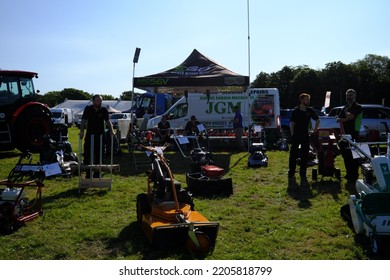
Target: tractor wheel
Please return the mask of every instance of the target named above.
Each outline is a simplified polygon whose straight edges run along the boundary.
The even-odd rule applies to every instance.
[[[199,244],[195,244],[193,240],[189,237],[187,239],[187,248],[190,253],[195,257],[198,259],[203,259],[210,253],[211,247],[211,242],[209,237],[204,233],[200,231],[195,231],[195,236]]]
[[[318,170],[315,168],[313,168],[312,171],[312,180],[316,181],[318,177]]]
[[[30,151],[28,152],[37,153],[43,150],[44,144],[44,135],[50,135],[51,131],[52,122],[49,114],[43,107],[37,106],[33,106],[35,107],[26,108],[17,118],[14,124],[13,130],[14,138],[13,140],[16,148],[23,152]]]
[[[151,207],[149,201],[148,195],[144,193],[137,195],[136,205],[137,217],[137,221],[140,225],[142,222],[142,218],[143,214],[150,213],[151,211]]]

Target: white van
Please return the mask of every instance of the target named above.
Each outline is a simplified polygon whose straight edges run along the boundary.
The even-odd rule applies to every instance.
[[[209,129],[232,129],[232,121],[234,116],[233,107],[237,105],[240,106],[243,117],[243,121],[244,127],[248,127],[254,124],[259,124],[266,128],[280,128],[280,110],[279,93],[276,88],[249,88],[246,92],[228,93],[222,93],[224,92],[206,94],[204,93],[188,93],[188,97],[183,97],[174,104],[164,115],[167,115],[172,130],[182,130],[192,115],[196,116],[197,120]],[[161,120],[161,115],[149,120],[147,129],[152,129],[156,127]]]
[[[69,127],[71,127],[73,125],[74,119],[73,114],[73,110],[66,108],[51,108],[52,116],[53,123],[60,123],[65,124]]]

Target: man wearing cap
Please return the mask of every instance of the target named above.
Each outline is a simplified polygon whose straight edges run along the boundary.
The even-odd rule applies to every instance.
[[[198,134],[199,133],[198,128],[199,123],[194,115],[192,115],[190,119],[190,121],[188,121],[185,127],[185,133],[187,136],[194,135]]]
[[[194,115],[192,115],[190,119],[191,120],[186,123],[184,134],[185,133],[186,136],[197,136],[199,133],[198,125],[200,124]],[[191,145],[190,145],[185,148],[190,148],[190,146],[194,147],[195,145],[195,141],[192,137],[190,140]]]
[[[165,115],[163,115],[160,122],[158,124],[157,134],[160,139],[161,142],[164,143],[169,143],[170,141],[170,124],[167,120],[167,116]]]

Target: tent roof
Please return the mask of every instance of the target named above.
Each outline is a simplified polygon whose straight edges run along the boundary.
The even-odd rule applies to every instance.
[[[112,106],[108,104],[105,106],[109,114],[110,113],[119,113],[122,112],[118,110],[112,107]]]
[[[155,92],[183,93],[185,90],[189,92],[202,92],[239,91],[245,91],[249,84],[249,77],[238,74],[220,65],[203,55],[195,49],[191,53],[186,60],[176,67],[163,72],[143,77],[134,77],[134,86],[144,90]]]
[[[68,100],[68,99],[63,102],[52,108],[68,108],[73,110],[75,114],[81,114],[86,106],[92,104],[92,100]],[[132,102],[127,100],[103,100],[102,106],[106,106],[108,105],[117,110],[121,112],[125,111],[131,108],[131,106]]]

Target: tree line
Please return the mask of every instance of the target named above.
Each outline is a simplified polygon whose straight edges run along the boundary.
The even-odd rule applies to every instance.
[[[382,104],[390,107],[390,101],[388,95],[390,92],[390,59],[386,56],[381,56],[372,54],[368,54],[362,59],[349,64],[345,64],[339,61],[327,63],[324,69],[313,69],[306,65],[296,66],[285,66],[277,72],[269,73],[261,72],[257,75],[255,80],[251,83],[251,87],[273,87],[278,88],[280,95],[280,102],[281,108],[292,108],[298,105],[298,100],[299,94],[304,92],[311,94],[311,104],[314,108],[321,109],[324,104],[326,91],[331,91],[330,108],[345,104],[345,91],[349,88],[354,88],[357,92],[357,102],[364,104]],[[74,100],[90,100],[93,94],[85,92],[81,90],[70,88],[66,88],[61,91],[50,91],[43,95],[38,95],[38,101],[46,104],[50,107],[55,106],[67,99]],[[124,91],[119,98],[122,100],[131,100],[132,91]],[[118,99],[109,94],[101,94],[104,100],[113,100]],[[140,93],[134,93],[135,96]]]
[[[38,101],[48,105],[49,107],[53,107],[63,102],[68,99],[69,100],[90,100],[95,93],[89,93],[78,89],[70,88],[66,88],[60,91],[52,91],[48,92],[43,95],[39,94],[37,96]],[[132,100],[132,91],[126,91],[121,94],[120,99],[123,100]],[[117,100],[120,98],[116,98],[109,94],[103,94],[99,93],[103,98],[103,100]],[[141,93],[136,93],[134,97]]]
[[[390,105],[389,95],[390,91],[390,59],[386,56],[381,56],[372,54],[368,54],[362,59],[350,64],[345,64],[339,61],[326,64],[325,68],[320,70],[316,70],[304,65],[296,67],[284,66],[280,71],[269,74],[264,72],[259,73],[251,85],[253,87],[277,87],[280,93],[280,102],[281,108],[293,108],[299,104],[298,95],[304,92],[311,94],[311,104],[314,108],[321,109],[324,105],[326,91],[331,91],[331,96],[329,109],[336,106],[340,106],[345,104],[345,91],[350,88],[357,90],[357,102],[363,104],[382,104],[388,106]]]

